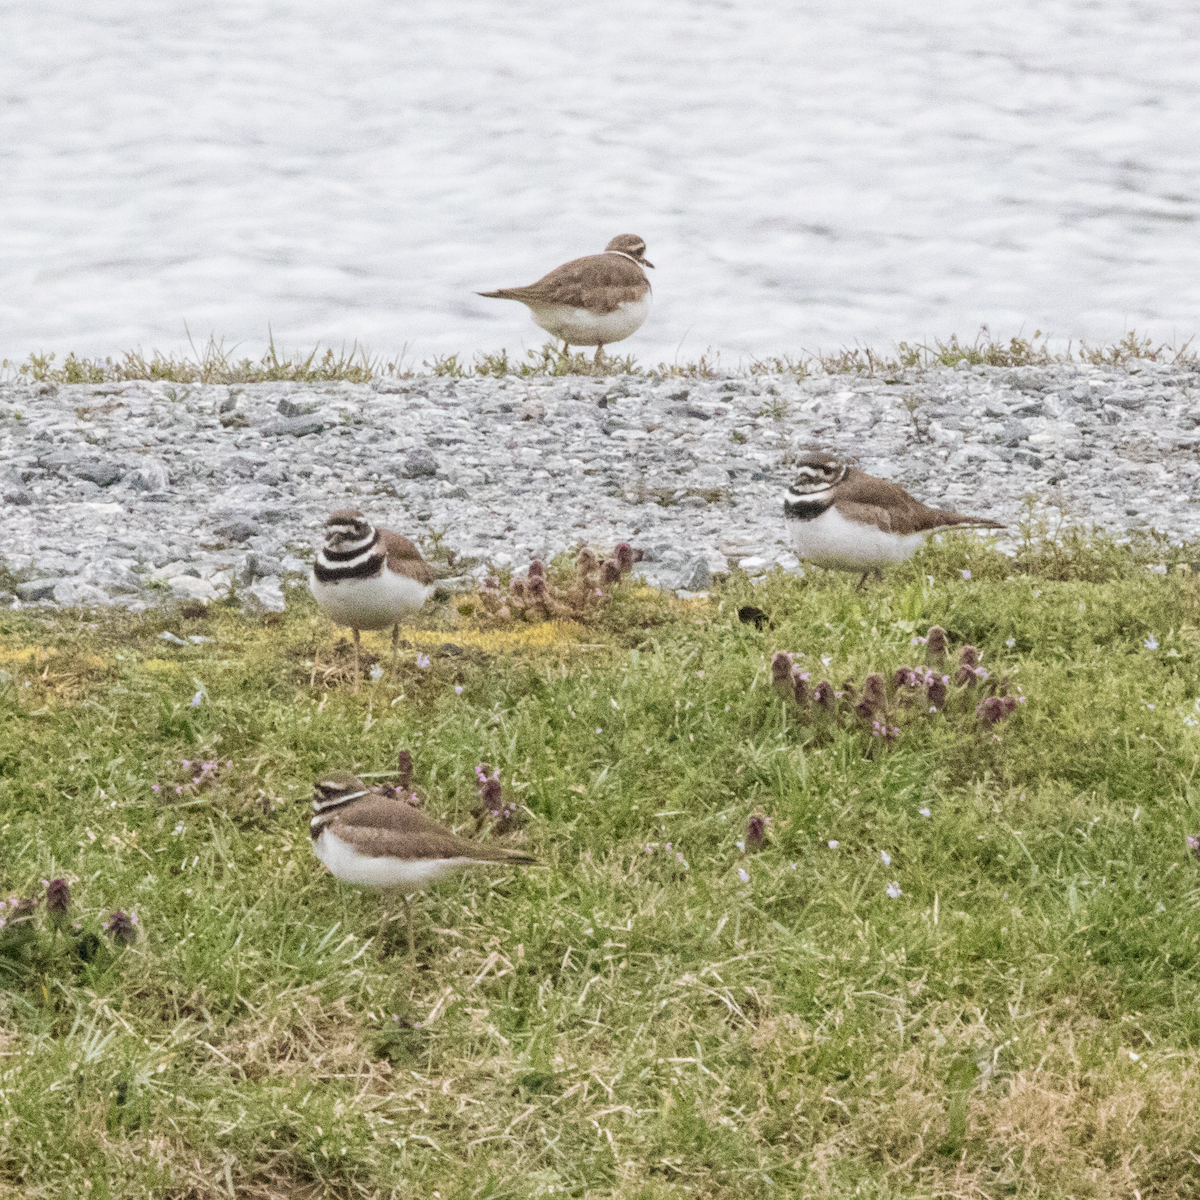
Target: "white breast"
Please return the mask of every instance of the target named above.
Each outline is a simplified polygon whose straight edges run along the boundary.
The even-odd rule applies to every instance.
[[[787,523],[798,557],[828,568],[860,571],[900,563],[912,556],[923,543],[926,535],[922,533],[904,535],[883,531],[874,526],[848,520],[831,506],[819,517],[809,520],[789,519]]]
[[[367,857],[326,828],[319,834],[314,843],[314,851],[321,862],[340,880],[361,886],[377,888],[404,888],[410,893],[427,887],[436,881],[470,865],[475,861],[469,858],[433,859],[406,861],[385,857]]]
[[[434,589],[389,570],[385,566],[377,577],[366,579],[350,579],[323,584],[310,574],[310,590],[320,606],[336,624],[364,630],[378,630],[392,627],[405,615],[420,608]]]
[[[605,345],[624,339],[636,331],[645,320],[650,310],[651,292],[647,292],[640,300],[622,303],[614,312],[599,315],[586,309],[557,305],[530,307],[534,321],[542,328],[572,345],[584,346]]]

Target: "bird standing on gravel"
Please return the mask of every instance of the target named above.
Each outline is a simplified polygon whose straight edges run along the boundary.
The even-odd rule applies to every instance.
[[[526,852],[488,845],[462,838],[437,823],[404,799],[392,798],[368,788],[362,780],[348,771],[333,771],[320,776],[315,785],[310,831],[316,856],[341,881],[403,894],[407,913],[409,954],[415,958],[415,950],[410,895],[449,875],[473,865],[534,864],[538,860]],[[380,928],[381,934],[388,921],[386,910]]]
[[[801,458],[794,481],[785,495],[784,513],[797,555],[822,567],[863,572],[857,588],[861,589],[871,571],[882,577],[882,567],[898,564],[912,556],[930,533],[950,527],[1004,528],[1001,523],[927,507],[895,484],[868,475],[828,454],[816,453]]]
[[[643,268],[654,268],[645,257],[646,242],[638,235],[624,234],[611,239],[603,253],[572,260],[558,267],[532,285],[477,294],[485,297],[517,300],[527,305],[537,325],[564,341],[564,354],[571,345],[597,347],[595,361],[601,362],[604,346],[628,337],[641,326],[649,312],[652,290]]]
[[[326,542],[318,554],[310,578],[310,589],[318,604],[336,624],[352,628],[355,654],[353,694],[358,695],[360,676],[360,631],[392,628],[392,666],[395,670],[401,617],[422,607],[432,591],[433,571],[410,540],[394,532],[373,527],[358,510],[341,510],[331,515],[325,523]]]

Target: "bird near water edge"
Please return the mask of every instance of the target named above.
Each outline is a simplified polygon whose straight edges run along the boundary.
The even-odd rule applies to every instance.
[[[645,258],[646,243],[639,235],[625,234],[612,238],[603,253],[579,258],[561,265],[531,285],[477,293],[483,297],[515,300],[527,305],[536,324],[564,342],[564,354],[572,346],[597,346],[595,361],[601,362],[604,346],[627,338],[641,326],[650,310],[652,290],[644,269],[655,266]]]
[[[882,578],[882,568],[906,561],[923,545],[927,535],[953,527],[993,529],[1005,528],[1000,522],[927,507],[898,485],[869,475],[829,454],[815,453],[804,456],[797,465],[795,479],[784,497],[784,515],[797,556],[822,567],[863,572],[857,590],[861,589],[872,572]]]

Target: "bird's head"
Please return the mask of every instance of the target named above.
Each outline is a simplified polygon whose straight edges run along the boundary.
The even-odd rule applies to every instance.
[[[324,810],[338,805],[367,794],[370,790],[360,778],[348,771],[335,770],[323,774],[315,781],[312,801],[314,810],[319,813]]]
[[[370,540],[373,531],[372,527],[360,511],[347,509],[333,513],[325,523],[325,531],[326,547],[332,549]]]
[[[619,253],[627,256],[641,266],[653,269],[654,265],[645,258],[646,244],[643,238],[637,235],[629,234],[623,234],[615,237],[606,246],[605,251]]]
[[[823,453],[814,453],[803,456],[796,466],[794,480],[789,489],[789,494],[801,497],[821,492],[842,481],[849,472],[850,468],[832,455]]]

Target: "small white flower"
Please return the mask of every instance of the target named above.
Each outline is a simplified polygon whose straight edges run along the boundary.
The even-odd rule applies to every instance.
[[[1152,651],[1159,648],[1159,643],[1156,637],[1152,634],[1145,639],[1144,644],[1145,648]]]
[[[796,870],[798,866],[798,862],[793,862],[789,864],[791,870]]]
[[[1006,647],[1011,648],[1015,647],[1015,638],[1010,638],[1005,641]]]
[[[744,883],[749,883],[749,876],[744,868],[738,867],[738,873],[739,879]]]
[[[602,728],[600,727],[596,727],[595,732],[598,735],[602,733]]]
[[[744,852],[745,848],[745,841],[736,841],[736,846],[739,850]]]
[[[190,703],[190,706],[195,707],[199,707],[202,703],[203,695],[203,691],[197,691],[194,695]]]
[[[884,866],[888,866],[891,865],[892,859],[891,855],[885,850],[881,850],[881,859]]]
[[[964,581],[968,581],[972,578],[970,569],[962,569],[960,573]]]
[[[920,815],[927,818],[931,817],[931,811],[928,807],[924,807],[918,810]]]
[[[372,665],[369,673],[371,680],[376,682],[383,677],[383,669],[381,665],[377,663]]]
[[[829,840],[828,845],[830,849],[837,849],[839,846],[839,842],[836,840]]]
[[[462,695],[464,689],[462,685],[456,685],[454,689],[456,695]]]
[[[1140,1061],[1140,1056],[1136,1053],[1132,1051],[1129,1051],[1129,1057],[1131,1061],[1136,1062]]]
[[[893,899],[899,898],[903,893],[898,881],[893,881],[887,885],[886,894]]]
[[[824,667],[828,668],[832,660],[831,656],[824,656],[820,659]]]

